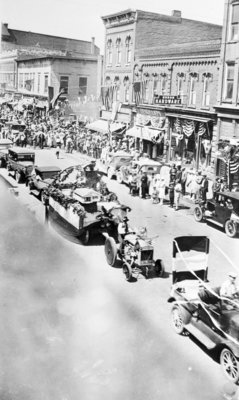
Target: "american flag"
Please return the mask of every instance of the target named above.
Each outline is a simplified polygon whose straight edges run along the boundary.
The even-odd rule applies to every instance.
[[[236,160],[229,160],[228,163],[228,171],[229,175],[233,175],[237,173],[239,169],[239,162]]]

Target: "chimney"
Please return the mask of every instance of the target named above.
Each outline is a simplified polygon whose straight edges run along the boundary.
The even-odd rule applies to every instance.
[[[95,37],[92,37],[91,40],[91,54],[94,55],[95,53]]]
[[[179,10],[173,10],[172,13],[173,18],[174,17],[181,18],[181,11]]]

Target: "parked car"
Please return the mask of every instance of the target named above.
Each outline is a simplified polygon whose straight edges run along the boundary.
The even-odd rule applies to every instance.
[[[0,139],[0,168],[6,168],[7,166],[8,153],[8,149],[12,146],[12,141],[9,139]]]
[[[237,234],[239,223],[239,192],[221,192],[216,195],[216,198],[208,200],[205,202],[201,201],[196,206],[194,210],[194,217],[197,222],[205,221],[209,221],[214,224],[223,228],[228,236],[232,238],[236,236]]]
[[[129,153],[120,151],[115,153],[114,154],[111,159],[106,165],[106,170],[107,174],[110,179],[118,177],[117,176],[117,171],[123,166],[129,166],[134,156]]]
[[[123,165],[118,169],[116,173],[117,177],[117,181],[121,183],[129,183],[131,180],[132,174],[136,173],[137,174],[141,172],[146,172],[148,176],[149,175],[155,174],[153,175],[159,174],[162,166],[163,165],[159,162],[155,161],[148,158],[142,158],[137,161],[132,161],[127,165]]]
[[[8,153],[7,168],[9,172],[9,175],[13,176],[16,179],[18,183],[27,181],[29,178],[33,170],[35,161],[35,153],[32,151],[28,149],[19,147],[8,148]]]
[[[194,337],[216,356],[221,365],[224,373],[229,380],[235,383],[239,381],[239,303],[219,296],[220,288],[211,288],[207,280],[208,270],[208,266],[207,261],[209,249],[209,239],[204,236],[192,236],[188,237],[178,237],[174,239],[173,246],[173,257],[172,288],[169,300],[172,304],[171,315],[172,326],[177,334],[189,333]]]
[[[33,169],[35,170],[35,174],[31,176],[27,182],[25,182],[29,185],[30,193],[31,193],[35,195],[45,204],[45,191],[62,170],[59,167],[55,166],[37,166]]]

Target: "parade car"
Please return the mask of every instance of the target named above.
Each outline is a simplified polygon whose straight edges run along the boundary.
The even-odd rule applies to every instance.
[[[117,181],[120,183],[124,183],[128,184],[132,179],[132,175],[143,173],[146,173],[148,177],[149,176],[153,174],[156,175],[160,173],[160,171],[162,164],[158,162],[145,157],[144,157],[136,161],[132,161],[127,165],[122,165],[117,171]]]
[[[54,166],[35,166],[34,171],[35,169],[35,174],[30,176],[29,180],[25,183],[29,186],[30,192],[36,196],[45,204],[45,192],[46,190],[56,177],[61,171],[60,167]]]
[[[198,340],[204,346],[216,356],[221,365],[223,372],[229,380],[235,383],[239,381],[239,303],[225,298],[220,297],[220,287],[211,288],[207,279],[208,273],[209,238],[202,236],[182,236],[174,239],[173,244],[172,286],[168,302],[172,303],[171,314],[172,326],[177,334],[190,334]]]
[[[161,260],[154,260],[154,248],[152,244],[152,239],[148,238],[146,229],[141,228],[138,232],[134,232],[131,228],[125,236],[123,246],[119,243],[117,239],[106,235],[105,248],[105,253],[107,262],[110,266],[114,267],[119,260],[122,264],[122,269],[127,281],[130,281],[141,273],[147,278],[154,275],[161,277],[164,273],[164,269]],[[129,218],[125,217],[124,221],[127,222]]]
[[[114,154],[111,159],[107,164],[106,166],[107,170],[107,174],[110,179],[118,177],[117,176],[117,171],[123,166],[129,166],[133,158],[133,155],[129,153],[121,151],[118,152],[114,153]]]
[[[13,176],[17,181],[18,183],[22,182],[26,182],[29,178],[33,170],[35,161],[35,155],[34,151],[25,148],[19,147],[8,148],[7,168],[9,172],[9,175]]]
[[[6,168],[7,166],[8,153],[8,149],[12,146],[12,141],[9,139],[0,139],[0,168]]]
[[[239,223],[239,192],[220,192],[216,194],[214,199],[209,199],[205,202],[201,201],[196,206],[194,210],[194,217],[197,222],[206,221],[210,222],[224,229],[227,235],[232,238],[236,236],[237,234]]]

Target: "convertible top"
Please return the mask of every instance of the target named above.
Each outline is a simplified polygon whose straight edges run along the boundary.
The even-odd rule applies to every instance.
[[[226,197],[230,199],[237,200],[239,201],[239,192],[232,192],[226,191],[224,192],[218,192],[218,195],[220,195],[224,197]]]

